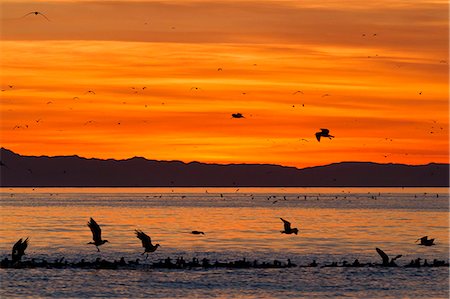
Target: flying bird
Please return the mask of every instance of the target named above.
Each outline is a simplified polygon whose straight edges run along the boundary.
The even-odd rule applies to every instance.
[[[320,97],[325,97],[330,96],[330,94],[324,94]]]
[[[316,132],[315,135],[318,141],[320,142],[320,138],[323,137],[329,137],[327,138],[331,139],[335,137],[329,134],[329,130],[327,129],[322,128],[319,130],[321,130],[320,132]]]
[[[191,232],[192,234],[199,235],[201,234],[202,235],[206,234],[205,233],[201,231],[197,231],[195,230]]]
[[[21,237],[13,246],[12,251],[12,259],[13,263],[16,262],[20,261],[22,257],[25,253],[25,251],[28,245],[28,238],[29,240],[28,236],[23,242]]]
[[[396,266],[395,261],[396,260],[401,257],[402,257],[402,255],[398,255],[390,260],[389,261],[389,257],[385,252],[378,248],[376,248],[377,253],[379,254],[382,259],[382,266]]]
[[[218,71],[223,71],[223,69],[219,67],[217,70]]]
[[[435,243],[434,245],[434,240],[436,239],[428,239],[428,236],[424,236],[424,237],[417,239],[416,242],[420,240],[420,244],[417,245],[429,246],[436,245]]]
[[[197,87],[191,87],[190,91],[191,90],[201,90],[201,88]]]
[[[298,93],[304,94],[302,91],[298,90],[299,91],[296,91],[292,94],[294,95]]]
[[[284,225],[284,231],[280,231],[282,232],[280,233],[291,234],[293,233],[297,235],[298,233],[298,229],[296,228],[291,228],[291,224],[290,222],[283,219],[284,218],[279,218],[283,221]]]
[[[232,113],[232,118],[246,118],[240,113],[234,113],[233,115]]]
[[[150,236],[149,236],[140,230],[135,230],[135,231],[137,238],[141,240],[142,242],[142,246],[143,246],[145,250],[142,254],[142,255],[146,253],[147,253],[147,257],[145,258],[148,258],[148,253],[150,253],[156,251],[156,249],[160,246],[159,244],[153,245],[152,244]]]
[[[87,224],[90,229],[91,229],[93,236],[93,241],[95,242],[90,242],[86,244],[91,244],[95,245],[99,253],[100,251],[98,247],[98,246],[102,245],[107,242],[110,242],[107,240],[102,240],[101,235],[101,229],[100,227],[93,218],[90,218],[90,220]]]
[[[95,95],[97,93],[93,92],[95,91],[89,90],[84,93],[86,94],[91,93]]]
[[[35,12],[31,12],[26,14],[21,18],[27,17],[25,16],[31,15],[33,14],[37,16],[37,15],[41,15],[43,17],[48,21],[50,21],[50,19],[46,17],[43,13],[37,11],[33,11]]]

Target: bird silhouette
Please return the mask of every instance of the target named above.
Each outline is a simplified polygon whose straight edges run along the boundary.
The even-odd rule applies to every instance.
[[[135,230],[135,231],[137,238],[141,240],[142,242],[142,246],[143,246],[145,250],[142,254],[142,255],[146,253],[147,253],[146,259],[147,257],[148,259],[148,253],[154,252],[160,246],[159,244],[153,245],[152,244],[150,236],[149,236],[140,230]]]
[[[28,245],[28,238],[29,240],[28,236],[23,242],[21,237],[13,246],[12,251],[12,259],[13,263],[16,262],[20,262],[20,261],[22,257],[25,253],[25,251]]]
[[[437,244],[434,244],[434,242],[435,239],[428,239],[428,236],[423,236],[425,237],[420,238],[415,241],[416,242],[420,240],[420,244],[417,245],[429,246],[435,245]]]
[[[93,218],[90,218],[90,220],[87,224],[90,229],[91,229],[93,236],[93,241],[95,242],[90,242],[86,244],[91,244],[95,245],[99,253],[100,251],[98,247],[98,246],[102,245],[107,242],[110,242],[107,240],[102,240],[101,235],[101,228]]]
[[[191,232],[192,234],[199,235],[201,234],[202,235],[206,234],[205,233],[201,231],[197,231],[195,230]]]
[[[233,115],[232,113],[232,118],[246,118],[240,113],[234,113]]]
[[[327,138],[331,139],[335,137],[329,134],[329,130],[328,129],[320,128],[321,132],[316,132],[315,135],[318,141],[320,142],[320,138],[323,137],[329,137]]]
[[[41,15],[43,17],[48,21],[50,21],[50,19],[46,17],[43,13],[36,11],[32,12],[30,12],[26,14],[23,16],[21,17],[23,18],[29,15],[32,15],[33,14],[37,16],[37,15]]]
[[[401,257],[402,257],[402,255],[398,255],[390,260],[389,261],[389,256],[382,250],[378,248],[376,248],[377,253],[379,254],[382,259],[382,266],[398,266],[395,264],[395,260],[396,260]]]
[[[291,234],[293,233],[297,235],[298,233],[298,229],[296,228],[291,228],[291,224],[290,222],[283,219],[284,218],[279,218],[283,221],[284,225],[284,231],[280,231],[282,232],[280,233]]]
[[[302,91],[298,90],[299,91],[296,91],[292,94],[294,95],[298,93],[304,94]]]
[[[89,90],[84,93],[86,94],[91,93],[95,95],[97,93],[93,92],[95,91]]]

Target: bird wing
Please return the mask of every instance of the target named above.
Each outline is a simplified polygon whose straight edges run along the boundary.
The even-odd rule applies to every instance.
[[[13,246],[12,250],[13,252],[17,252],[20,247],[21,247],[22,243],[22,238],[18,240]]]
[[[329,130],[327,129],[326,129],[321,128],[322,133],[321,131],[321,133],[325,134],[323,135],[328,135],[329,134]]]
[[[280,218],[283,222],[284,223],[284,227],[285,231],[290,231],[291,229],[291,224],[290,222],[285,220],[282,218]]]
[[[28,245],[28,240],[29,238],[28,237],[22,242],[21,247],[22,252],[24,252],[26,249]]]
[[[317,132],[316,134],[315,132],[316,139],[320,142],[321,135],[322,133],[321,132]]]
[[[43,16],[47,21],[50,21],[50,19],[48,18],[43,14],[39,12],[38,14]]]
[[[143,232],[139,230],[135,230],[136,235],[142,242],[142,246],[145,248],[152,247],[151,240],[150,236],[149,236]]]
[[[383,264],[388,264],[389,262],[389,258],[387,254],[385,252],[378,248],[376,248],[377,253],[379,254],[383,261]]]
[[[95,242],[101,241],[101,229],[100,227],[93,218],[90,218],[90,220],[87,225],[91,229],[93,236],[94,243]]]

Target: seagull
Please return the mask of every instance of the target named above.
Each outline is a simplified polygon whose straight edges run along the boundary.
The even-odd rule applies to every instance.
[[[298,90],[299,91],[296,91],[292,94],[294,95],[298,93],[304,94],[302,91]]]
[[[40,15],[44,17],[47,21],[51,21],[42,13],[37,11],[33,11],[35,12],[31,12],[26,14],[21,18],[27,17],[26,16],[34,14],[35,15]]]
[[[223,71],[223,69],[219,67],[217,70],[218,71]]]
[[[331,139],[335,137],[329,134],[329,130],[328,129],[320,128],[321,132],[316,132],[315,135],[318,141],[320,142],[320,138],[323,137],[329,137],[327,138]]]
[[[12,251],[12,261],[15,262],[20,261],[22,257],[25,253],[25,251],[28,245],[28,238],[29,240],[28,236],[23,242],[21,237],[13,246]]]
[[[234,113],[233,115],[232,113],[232,118],[246,118],[240,113]]]
[[[101,229],[100,227],[93,218],[90,218],[90,220],[87,224],[90,229],[91,229],[93,236],[93,238],[94,242],[90,242],[86,244],[91,244],[95,245],[99,253],[100,251],[98,247],[98,246],[102,245],[107,242],[110,242],[107,240],[102,240],[101,237]]]
[[[90,93],[95,94],[93,95],[97,94],[93,91],[91,90],[87,90],[89,91],[85,92],[85,94]]]
[[[142,241],[142,245],[145,249],[145,250],[142,254],[142,255],[146,253],[147,253],[147,257],[145,258],[148,258],[148,253],[150,253],[156,251],[156,249],[160,246],[159,244],[153,245],[152,245],[150,236],[149,236],[140,230],[135,230],[135,231],[137,238],[141,240]]]
[[[201,88],[197,87],[191,87],[190,91],[191,90],[201,90]]]
[[[417,245],[421,245],[428,246],[437,245],[433,243],[435,239],[428,239],[428,236],[424,236],[424,237],[417,239],[416,242],[420,240],[420,244]]]
[[[291,228],[291,223],[287,221],[282,218],[279,218],[283,221],[284,225],[284,231],[280,231],[282,232],[280,233],[291,234],[293,233],[297,235],[298,233],[298,229],[296,228]]]
[[[205,233],[201,231],[197,231],[195,230],[191,232],[193,234],[198,235],[202,234],[203,236]]]
[[[402,255],[398,255],[394,258],[392,258],[389,262],[389,257],[385,252],[378,248],[376,248],[377,253],[379,254],[382,259],[382,266],[396,266],[395,261],[397,259],[401,257],[402,257]]]

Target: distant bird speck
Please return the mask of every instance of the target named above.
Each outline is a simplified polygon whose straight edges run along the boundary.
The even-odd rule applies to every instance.
[[[201,231],[197,231],[195,230],[191,232],[192,234],[197,235],[201,235],[199,234],[203,235],[205,234],[205,233]]]
[[[37,11],[33,11],[35,12],[30,12],[26,14],[21,18],[23,18],[29,15],[40,15],[46,19],[48,21],[50,21],[50,19],[42,13]]]
[[[232,118],[246,118],[240,113],[233,113],[232,116]]]
[[[296,91],[292,94],[294,95],[298,93],[304,94],[302,91],[298,90],[299,91]]]

